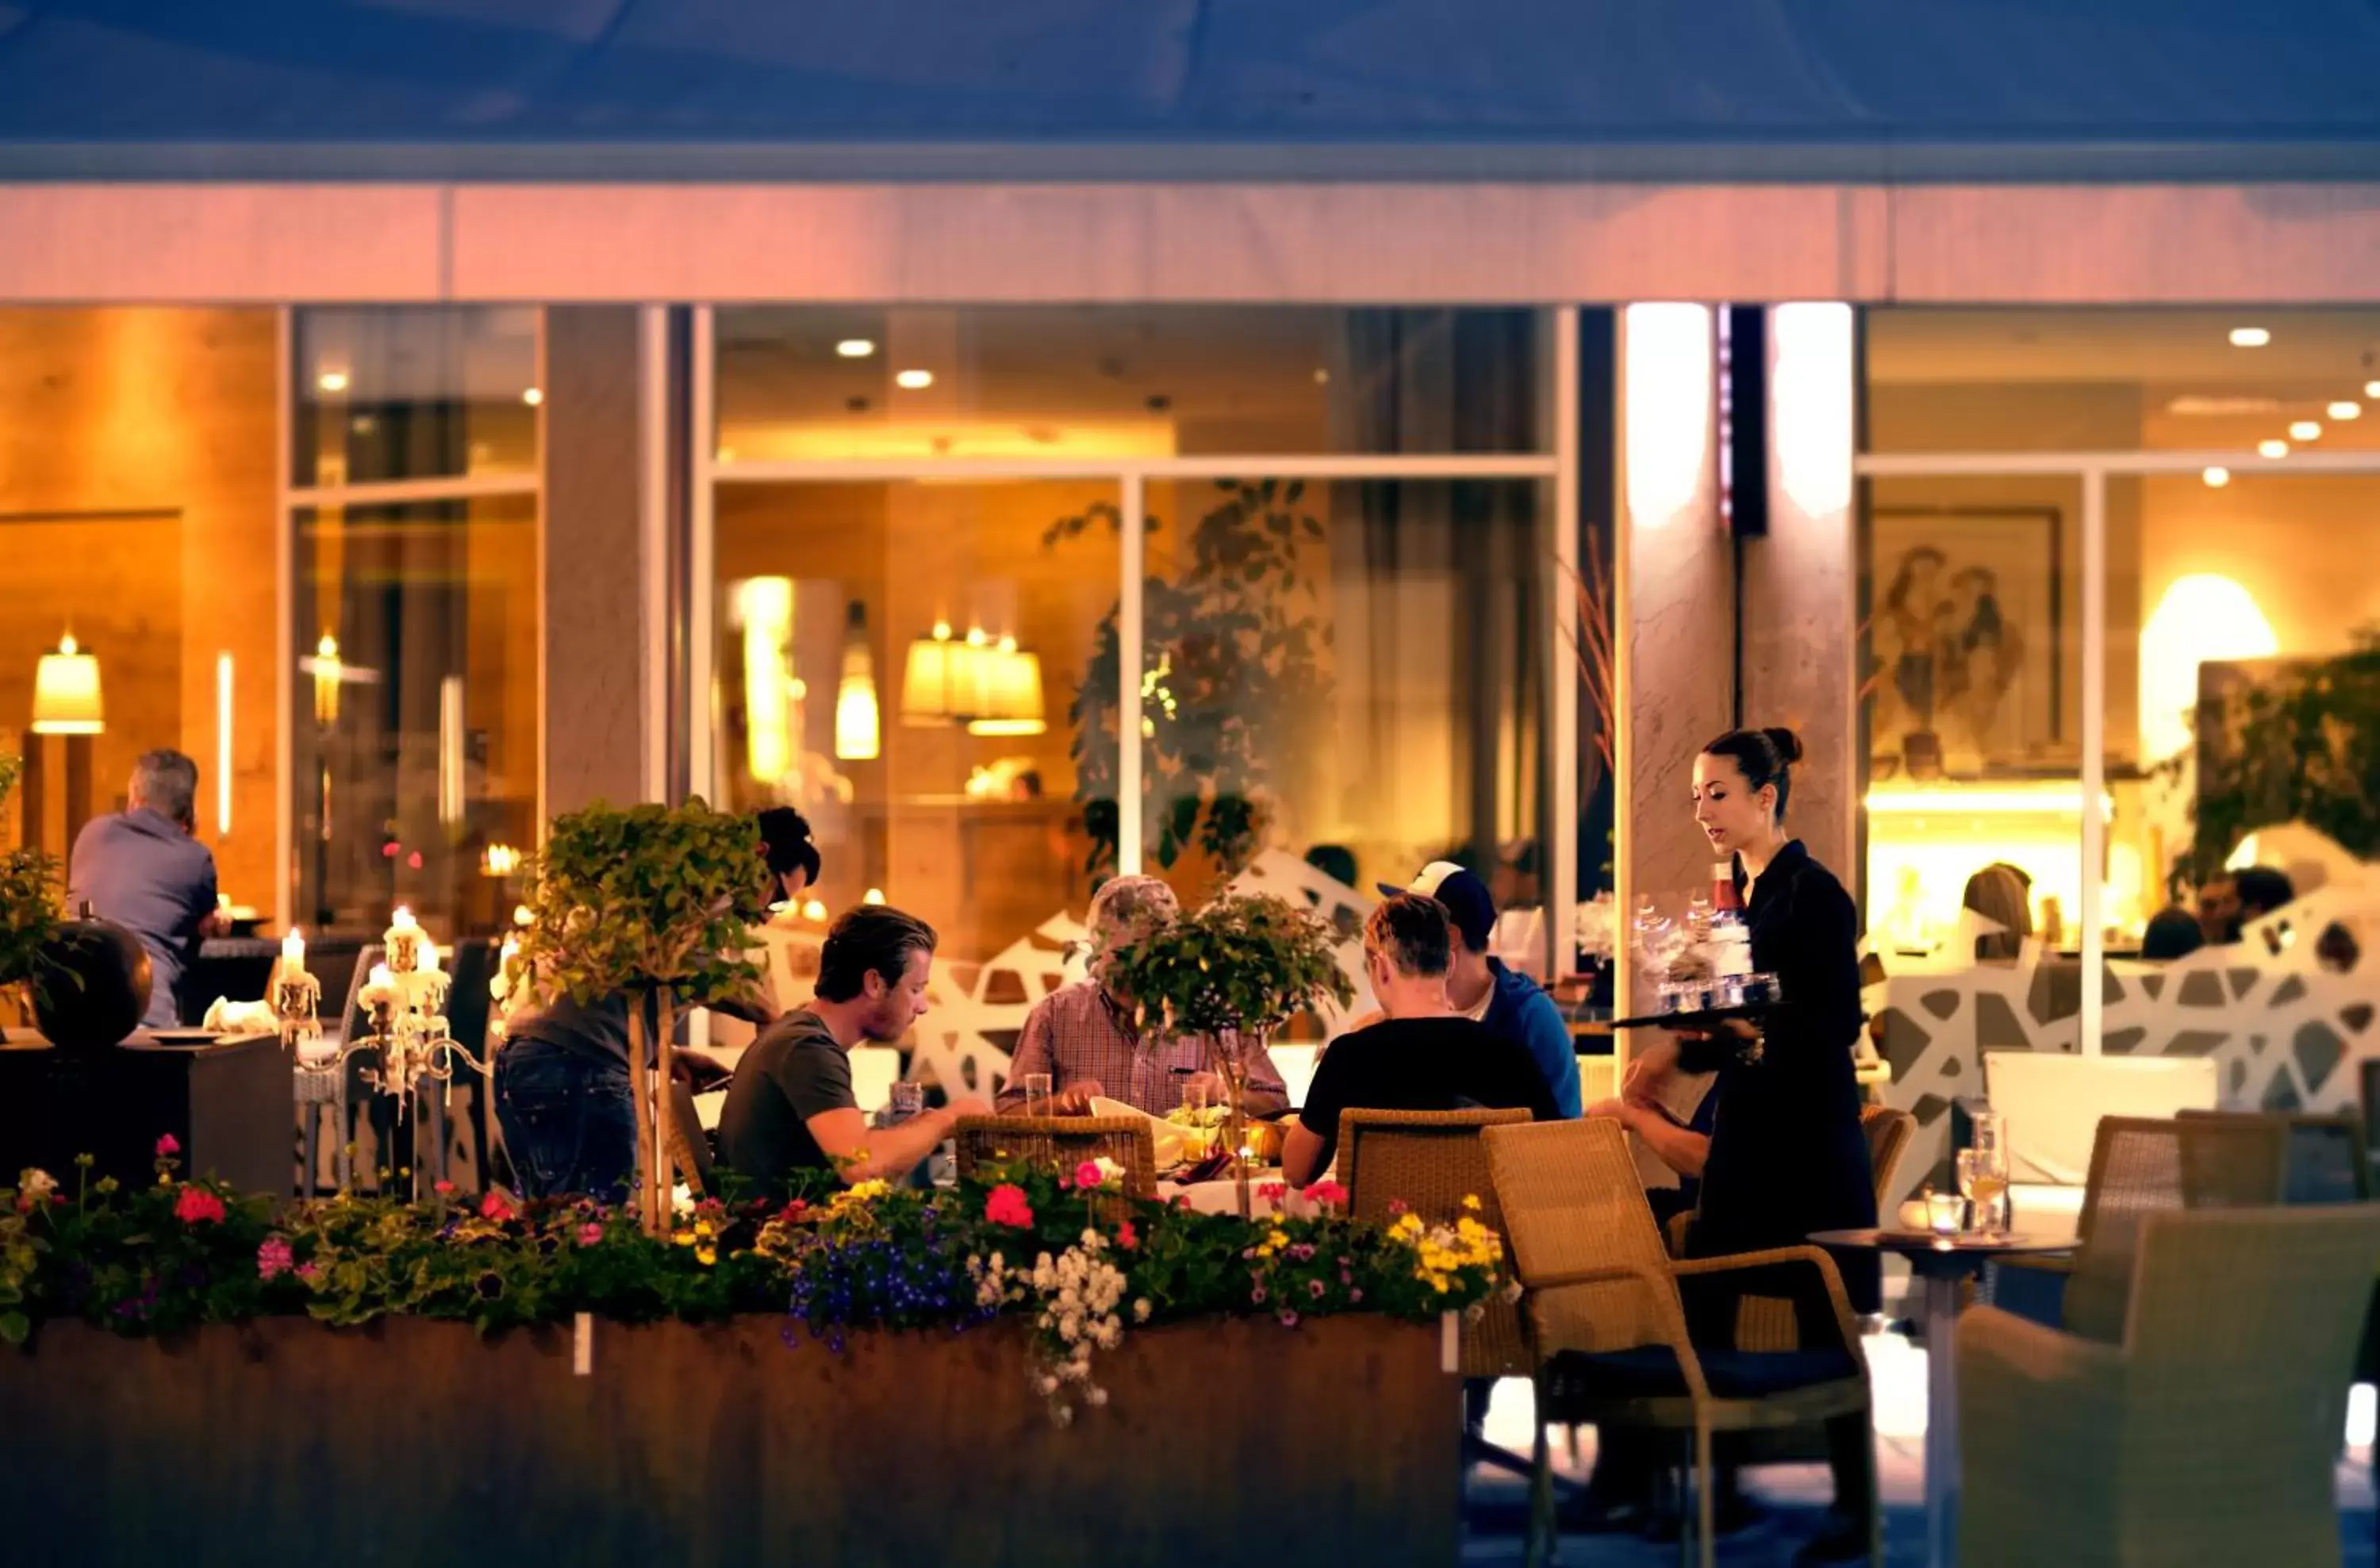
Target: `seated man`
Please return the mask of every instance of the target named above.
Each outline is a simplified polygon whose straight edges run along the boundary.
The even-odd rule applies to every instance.
[[[1446,989],[1454,1010],[1522,1044],[1537,1066],[1561,1117],[1576,1117],[1582,1113],[1582,1089],[1573,1040],[1555,1003],[1529,977],[1509,968],[1489,954],[1498,911],[1486,883],[1477,875],[1449,861],[1428,864],[1406,889],[1379,884],[1383,897],[1407,893],[1436,900],[1446,911],[1455,939]]]
[[[1700,1181],[1708,1154],[1718,1100],[1713,1075],[1695,1076],[1680,1076],[1670,1080],[1693,1104],[1691,1114],[1681,1119],[1677,1106],[1666,1100],[1641,1079],[1630,1082],[1621,1096],[1589,1107],[1585,1114],[1614,1118],[1680,1180],[1675,1186],[1647,1186],[1645,1197],[1665,1234],[1673,1216],[1694,1211]]]
[[[1533,1059],[1518,1042],[1460,1013],[1448,995],[1452,937],[1445,907],[1427,896],[1396,894],[1373,910],[1365,926],[1366,962],[1371,985],[1386,1019],[1340,1038],[1323,1055],[1301,1111],[1287,1127],[1282,1161],[1285,1180],[1293,1186],[1306,1185],[1320,1176],[1335,1157],[1340,1113],[1348,1108],[1434,1111],[1475,1107],[1528,1109],[1536,1120],[1557,1119],[1560,1111]]]
[[[989,1113],[990,1107],[978,1099],[962,1099],[890,1129],[870,1130],[854,1095],[848,1051],[861,1041],[896,1043],[928,1010],[927,987],[937,935],[925,922],[885,906],[861,906],[838,918],[822,946],[814,997],[808,1005],[787,1012],[765,1029],[738,1063],[718,1129],[722,1161],[764,1196],[786,1196],[807,1172],[832,1171],[848,1185],[873,1178],[902,1179],[944,1140],[962,1115]]]
[[[69,910],[87,903],[97,917],[122,925],[137,937],[152,959],[152,986],[144,1027],[168,1029],[178,1024],[177,991],[204,939],[228,928],[217,911],[217,870],[212,852],[194,837],[198,767],[188,756],[172,749],[145,752],[137,761],[128,784],[127,810],[90,820],[79,834],[69,856]]]
[[[1125,876],[1106,881],[1093,899],[1087,923],[1094,946],[1090,979],[1058,990],[1035,1005],[1026,1018],[998,1105],[1003,1114],[1024,1110],[1028,1075],[1050,1075],[1056,1112],[1071,1114],[1086,1112],[1093,1097],[1113,1098],[1155,1117],[1182,1106],[1185,1087],[1201,1086],[1211,1098],[1220,1097],[1222,1081],[1208,1068],[1207,1042],[1197,1036],[1146,1039],[1134,1026],[1132,1003],[1101,978],[1105,959],[1174,918],[1179,908],[1171,886],[1152,876]],[[1252,1063],[1244,1110],[1248,1116],[1273,1116],[1288,1108],[1284,1079],[1267,1051]]]

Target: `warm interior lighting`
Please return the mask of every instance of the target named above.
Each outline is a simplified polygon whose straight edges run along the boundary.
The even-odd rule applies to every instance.
[[[2356,402],[2349,400],[2338,400],[2328,403],[2326,410],[2328,417],[2335,420],[2347,421],[2359,419],[2362,411],[2362,406]]]
[[[2241,347],[2261,347],[2269,344],[2271,337],[2270,330],[2261,327],[2249,326],[2231,329],[2228,337],[2232,346]]]
[[[2380,380],[2375,380],[2365,383],[2363,388],[2363,394],[2368,398],[2380,399]]]
[[[2199,699],[2200,666],[2205,662],[2271,657],[2279,650],[2276,632],[2252,594],[2235,580],[2222,575],[2200,573],[2177,578],[2165,591],[2142,628],[2140,650],[2140,709],[2143,761],[2159,761],[2181,752],[2194,739],[2194,713]]]
[[[2079,787],[2069,784],[2051,784],[2034,788],[1996,786],[1973,788],[1954,784],[1927,789],[1874,789],[1867,794],[1864,802],[1872,815],[1930,815],[1951,817],[2050,812],[2079,816],[2082,796]],[[2102,815],[2113,813],[2112,796],[2102,794]]]
[[[2310,442],[2320,438],[2323,432],[2323,426],[2317,421],[2308,419],[2294,421],[2289,426],[2289,434],[2294,440],[2300,442]]]
[[[338,370],[326,370],[318,374],[318,386],[322,392],[334,395],[346,392],[350,384],[350,377],[346,371]]]
[[[1853,315],[1849,305],[1828,302],[1780,304],[1771,314],[1775,358],[1772,399],[1777,463],[1782,489],[1804,516],[1818,519],[1847,512],[1852,499],[1855,382]]]
[[[338,718],[340,695],[344,671],[336,638],[326,630],[319,640],[311,666],[313,682],[315,716],[318,723],[326,726],[334,723]]]
[[[883,906],[886,902],[886,896],[880,889],[871,887],[863,894],[863,903],[871,906]]]
[[[215,664],[216,753],[215,765],[217,836],[226,839],[231,832],[233,807],[233,784],[235,655],[227,651],[219,651]]]
[[[503,879],[517,874],[521,861],[521,852],[516,847],[503,843],[491,843],[483,851],[481,861],[481,875],[492,879]]]
[[[62,637],[57,650],[42,656],[37,666],[31,732],[45,735],[98,735],[104,732],[100,670],[94,656],[81,650],[70,632]]]
[[[821,900],[810,899],[804,903],[800,909],[803,918],[813,922],[823,923],[828,918],[828,908]]]
[[[2037,929],[2045,924],[2048,905],[2055,900],[2069,941],[2080,912],[2081,868],[2076,847],[2083,793],[2074,783],[2046,782],[2036,785],[2002,784],[1874,790],[1864,799],[1871,817],[1867,857],[1872,912],[1869,924],[1881,946],[1930,952],[1960,926],[1966,879],[1986,865],[2000,861],[2021,868],[2033,878],[2033,914]],[[2113,816],[2113,797],[2101,793],[2102,818]]]
[[[451,828],[462,823],[465,812],[464,761],[465,687],[461,675],[447,675],[441,680],[439,704],[438,820]]]
[[[954,640],[948,622],[937,622],[929,637],[912,640],[905,662],[901,709],[904,723],[923,727],[946,725],[973,711],[978,677],[978,649]]]
[[[2268,459],[2279,459],[2287,456],[2290,449],[2287,442],[2277,439],[2267,439],[2259,443],[2257,449],[2260,456]]]
[[[735,604],[742,629],[748,771],[755,781],[771,784],[782,782],[793,766],[793,694],[788,651],[792,640],[795,609],[794,583],[788,577],[765,577],[746,579],[735,586]]]
[[[532,407],[541,405],[544,395],[541,389],[533,386],[525,389],[521,395],[521,399],[524,404]]]
[[[1027,736],[1043,735],[1047,729],[1041,673],[1038,655],[1018,650],[1014,637],[1003,637],[985,660],[981,706],[967,725],[969,734],[981,736]]]
[[[846,359],[862,359],[873,355],[877,346],[872,340],[861,337],[840,340],[836,346],[837,356]]]
[[[932,371],[919,369],[899,371],[894,379],[896,385],[905,390],[923,390],[930,387],[934,382]]]
[[[2223,488],[2229,483],[2231,476],[2228,468],[2218,466],[2210,466],[2203,470],[2202,477],[2204,483],[2211,488]]]
[[[835,711],[835,756],[843,760],[873,760],[880,755],[880,721],[879,702],[863,604],[856,601],[850,602]]]
[[[1649,303],[1628,306],[1623,317],[1626,395],[1623,405],[1627,492],[1632,522],[1638,528],[1662,528],[1693,504],[1702,491],[1710,455],[1710,432],[1713,416],[1713,317],[1706,306],[1684,303]]]

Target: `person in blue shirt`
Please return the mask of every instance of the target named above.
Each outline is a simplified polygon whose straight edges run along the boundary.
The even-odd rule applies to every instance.
[[[199,772],[191,759],[174,749],[156,749],[139,757],[129,780],[125,811],[93,818],[83,828],[69,852],[69,906],[121,925],[135,934],[151,957],[152,988],[143,1027],[171,1029],[180,1022],[176,998],[184,976],[195,962],[201,940],[227,929],[218,911],[216,863],[210,850],[193,836]]]
[[[1581,1081],[1572,1037],[1554,1002],[1529,977],[1509,968],[1488,953],[1498,914],[1487,884],[1475,874],[1450,861],[1430,862],[1405,888],[1379,884],[1384,898],[1408,893],[1434,899],[1446,909],[1453,932],[1451,962],[1447,979],[1448,995],[1453,1009],[1523,1044],[1540,1071],[1561,1118],[1578,1118],[1583,1112]]]

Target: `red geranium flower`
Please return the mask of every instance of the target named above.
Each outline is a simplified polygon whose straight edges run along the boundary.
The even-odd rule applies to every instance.
[[[176,1137],[169,1132],[160,1136],[155,1145],[155,1153],[160,1159],[180,1153],[181,1147]]]
[[[1034,1223],[1034,1216],[1026,1194],[1022,1188],[1014,1184],[1001,1184],[993,1188],[988,1196],[986,1205],[986,1218],[990,1222],[1027,1229]]]
[[[226,1209],[219,1197],[199,1186],[184,1186],[177,1197],[175,1210],[176,1218],[187,1223],[221,1222],[226,1218]]]
[[[492,1191],[485,1195],[480,1209],[481,1218],[501,1223],[517,1217],[517,1210],[497,1192]]]

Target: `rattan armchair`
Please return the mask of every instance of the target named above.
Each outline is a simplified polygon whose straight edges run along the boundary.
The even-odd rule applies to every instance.
[[[1961,1560],[1971,1568],[2059,1563],[2064,1568],[2339,1562],[2334,1467],[2345,1419],[2349,1370],[2380,1259],[2380,1206],[2150,1213],[2139,1222],[2123,1331],[2113,1344],[2059,1331],[1986,1306],[1964,1315],[1957,1337],[1962,1453]]]
[[[1524,1320],[1538,1396],[1526,1560],[1534,1567],[1547,1560],[1554,1527],[1548,1424],[1592,1424],[1603,1430],[1633,1428],[1691,1438],[1697,1505],[1691,1532],[1706,1568],[1714,1561],[1710,1477],[1715,1433],[1799,1427],[1851,1415],[1872,1423],[1871,1394],[1856,1322],[1833,1260],[1816,1246],[1799,1246],[1721,1258],[1679,1261],[1669,1257],[1617,1123],[1588,1119],[1489,1128],[1482,1135],[1505,1222],[1511,1261],[1524,1291]],[[1687,1334],[1681,1280],[1784,1264],[1815,1269],[1833,1308],[1841,1343],[1801,1352],[1765,1353],[1694,1344]],[[1872,1560],[1881,1562],[1881,1534],[1871,1513]]]
[[[955,1124],[956,1165],[961,1178],[976,1177],[987,1168],[1019,1162],[1069,1173],[1085,1161],[1105,1157],[1124,1168],[1124,1195],[1135,1198],[1156,1197],[1154,1139],[1150,1122],[1140,1116],[963,1116]]]

